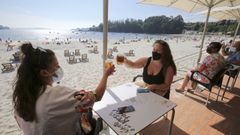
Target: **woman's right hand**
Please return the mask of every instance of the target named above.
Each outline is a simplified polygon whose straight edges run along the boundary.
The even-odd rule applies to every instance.
[[[105,68],[104,75],[108,76],[114,73],[112,72],[115,72],[115,66],[113,65],[114,66],[107,67]]]

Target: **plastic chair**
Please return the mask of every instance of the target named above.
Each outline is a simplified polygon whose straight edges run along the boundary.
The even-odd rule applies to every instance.
[[[223,99],[223,98],[227,89],[231,78],[233,78],[232,83],[229,89],[229,90],[233,90],[232,89],[234,86],[236,82],[237,78],[239,74],[240,68],[240,66],[232,64],[230,64],[230,66],[228,70],[226,71],[226,75],[228,75],[228,79],[224,90],[223,95],[221,99],[222,101]]]
[[[208,89],[209,90],[209,94],[207,98],[207,100],[205,104],[206,106],[208,103],[209,99],[212,89],[213,86],[218,86],[219,88],[219,89],[216,101],[218,100],[218,98],[222,85],[222,83],[224,75],[228,69],[229,67],[229,65],[226,65],[217,72],[216,75],[214,75],[212,79],[198,71],[193,71],[191,76],[190,79],[191,81],[196,82],[201,85]],[[204,82],[201,80],[205,80]]]

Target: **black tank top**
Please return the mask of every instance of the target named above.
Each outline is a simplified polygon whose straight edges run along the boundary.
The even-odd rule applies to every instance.
[[[147,63],[144,68],[143,71],[143,81],[148,84],[160,84],[164,83],[165,79],[165,78],[163,71],[163,67],[157,75],[149,75],[148,72],[148,67],[151,61],[151,58],[153,57],[149,57]],[[170,95],[170,90],[167,90],[167,93],[164,95],[162,96],[164,97],[168,99],[169,99]]]
[[[148,72],[148,67],[151,61],[151,58],[153,57],[149,57],[147,63],[144,68],[143,71],[143,79],[145,83],[150,84],[160,84],[164,83],[165,77],[164,78],[163,67],[157,75],[149,75]]]

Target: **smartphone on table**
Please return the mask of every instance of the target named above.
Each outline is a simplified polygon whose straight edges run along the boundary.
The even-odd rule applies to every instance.
[[[138,88],[137,91],[137,93],[149,93],[150,91],[148,89],[142,88]]]
[[[119,107],[118,109],[118,113],[121,114],[135,111],[135,108],[131,105],[127,106]]]

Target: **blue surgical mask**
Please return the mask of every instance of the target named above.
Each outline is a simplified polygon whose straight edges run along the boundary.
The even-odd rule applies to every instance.
[[[232,45],[229,49],[230,52],[236,52],[237,51],[236,47],[232,47]]]
[[[59,68],[58,69],[53,75],[52,78],[53,82],[60,82],[62,80],[64,73],[62,68],[61,67]]]

